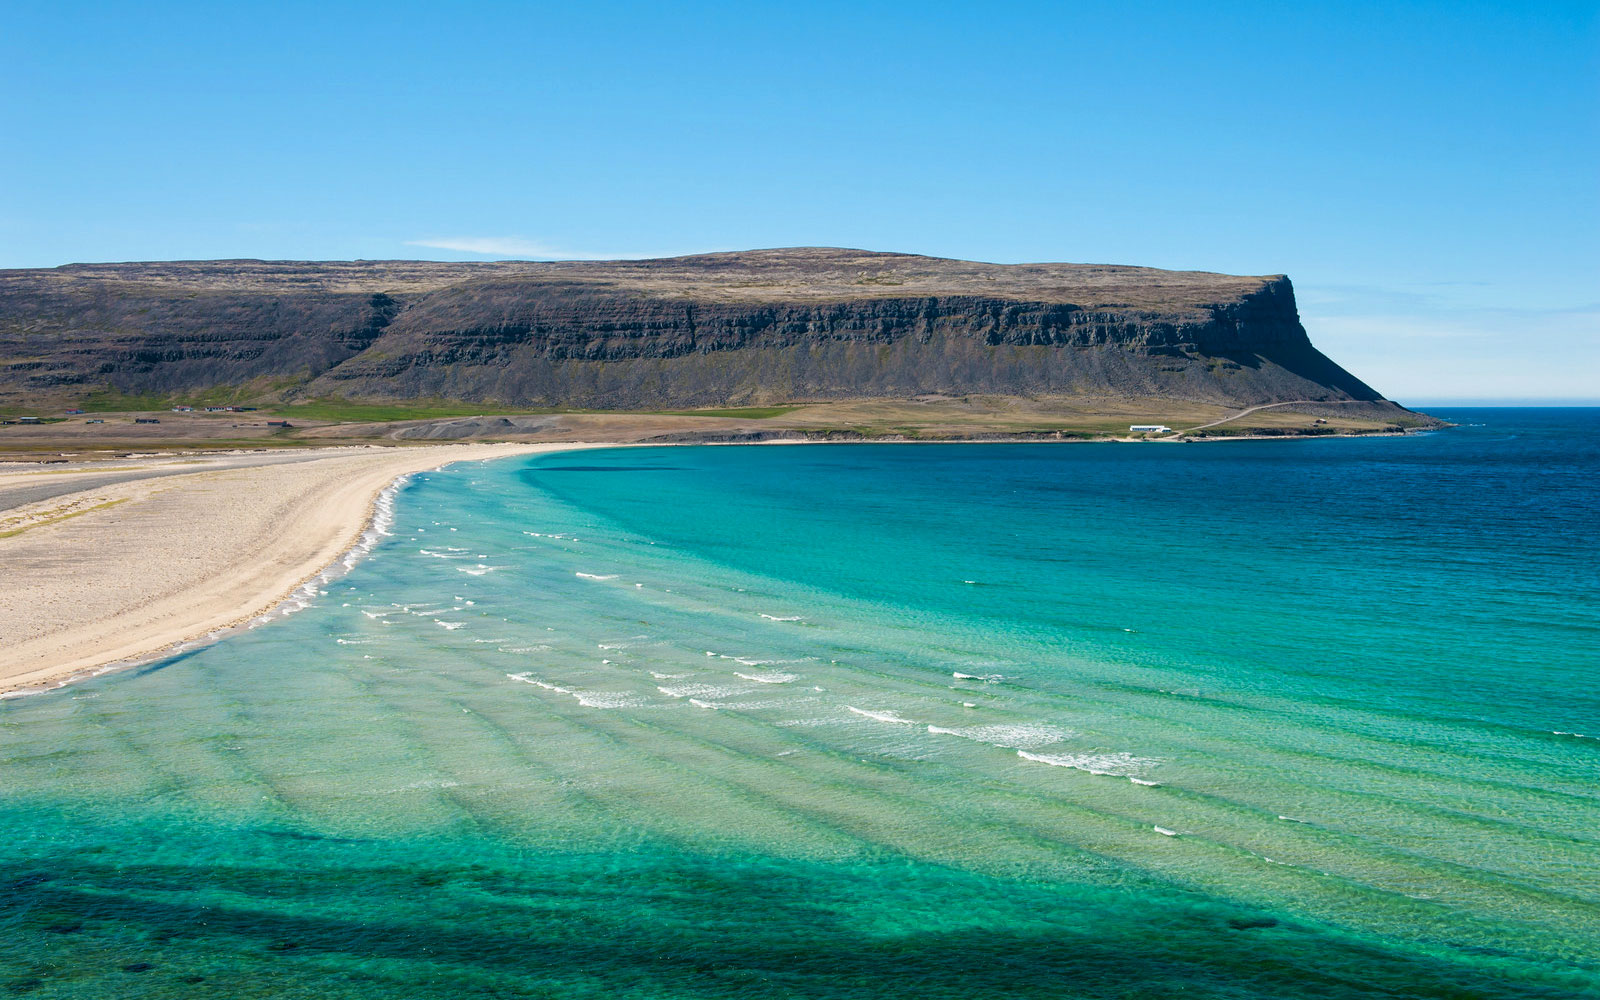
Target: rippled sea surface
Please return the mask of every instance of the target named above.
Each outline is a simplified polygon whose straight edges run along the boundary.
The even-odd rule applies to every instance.
[[[862,445],[609,449],[458,466],[416,477],[398,494],[392,535],[303,611],[172,660],[0,705],[0,993],[41,997],[1600,997],[1600,410],[1440,410],[1461,427],[1402,439],[1155,445]]]

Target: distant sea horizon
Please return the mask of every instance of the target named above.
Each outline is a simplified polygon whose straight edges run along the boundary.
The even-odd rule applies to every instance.
[[[1491,398],[1442,397],[1438,399],[1425,399],[1417,401],[1394,400],[1409,408],[1416,409],[1426,409],[1430,407],[1482,409],[1511,408],[1546,408],[1567,409],[1600,408],[1600,398],[1559,397],[1555,398],[1525,397]]]
[[[1025,997],[1600,997],[1600,559],[1600,407],[1500,403],[1479,408],[1410,403],[1457,426],[1400,436],[1230,442],[1226,447],[1014,444],[617,447],[451,466],[411,478],[397,491],[389,536],[303,610],[199,650],[0,706],[0,982],[30,997]]]

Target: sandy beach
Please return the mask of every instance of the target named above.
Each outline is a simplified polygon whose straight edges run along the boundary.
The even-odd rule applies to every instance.
[[[376,497],[398,477],[452,463],[575,448],[570,444],[475,444],[400,448],[345,448],[302,452],[142,458],[68,466],[25,466],[0,473],[0,566],[4,567],[0,601],[0,694],[52,686],[111,665],[150,658],[174,646],[247,621],[271,609],[355,545],[371,517]]]

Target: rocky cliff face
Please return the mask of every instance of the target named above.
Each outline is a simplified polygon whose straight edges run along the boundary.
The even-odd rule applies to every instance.
[[[126,392],[181,393],[268,379],[290,393],[370,398],[439,397],[502,405],[642,409],[942,393],[1166,395],[1199,401],[1247,404],[1295,399],[1376,399],[1378,394],[1315,350],[1300,323],[1289,279],[1084,265],[993,265],[856,251],[800,249],[628,262],[466,264],[221,262],[75,266],[50,270],[0,272],[0,393],[16,398],[110,387]]]

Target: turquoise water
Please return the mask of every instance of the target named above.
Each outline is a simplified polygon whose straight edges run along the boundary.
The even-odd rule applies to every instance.
[[[1403,439],[1156,445],[959,445],[608,449],[458,466],[417,477],[399,494],[392,535],[304,611],[149,667],[0,705],[0,991],[38,997],[1553,997],[1600,996],[1600,578],[1595,479],[1600,470],[1600,410],[1448,411],[1461,427]]]

